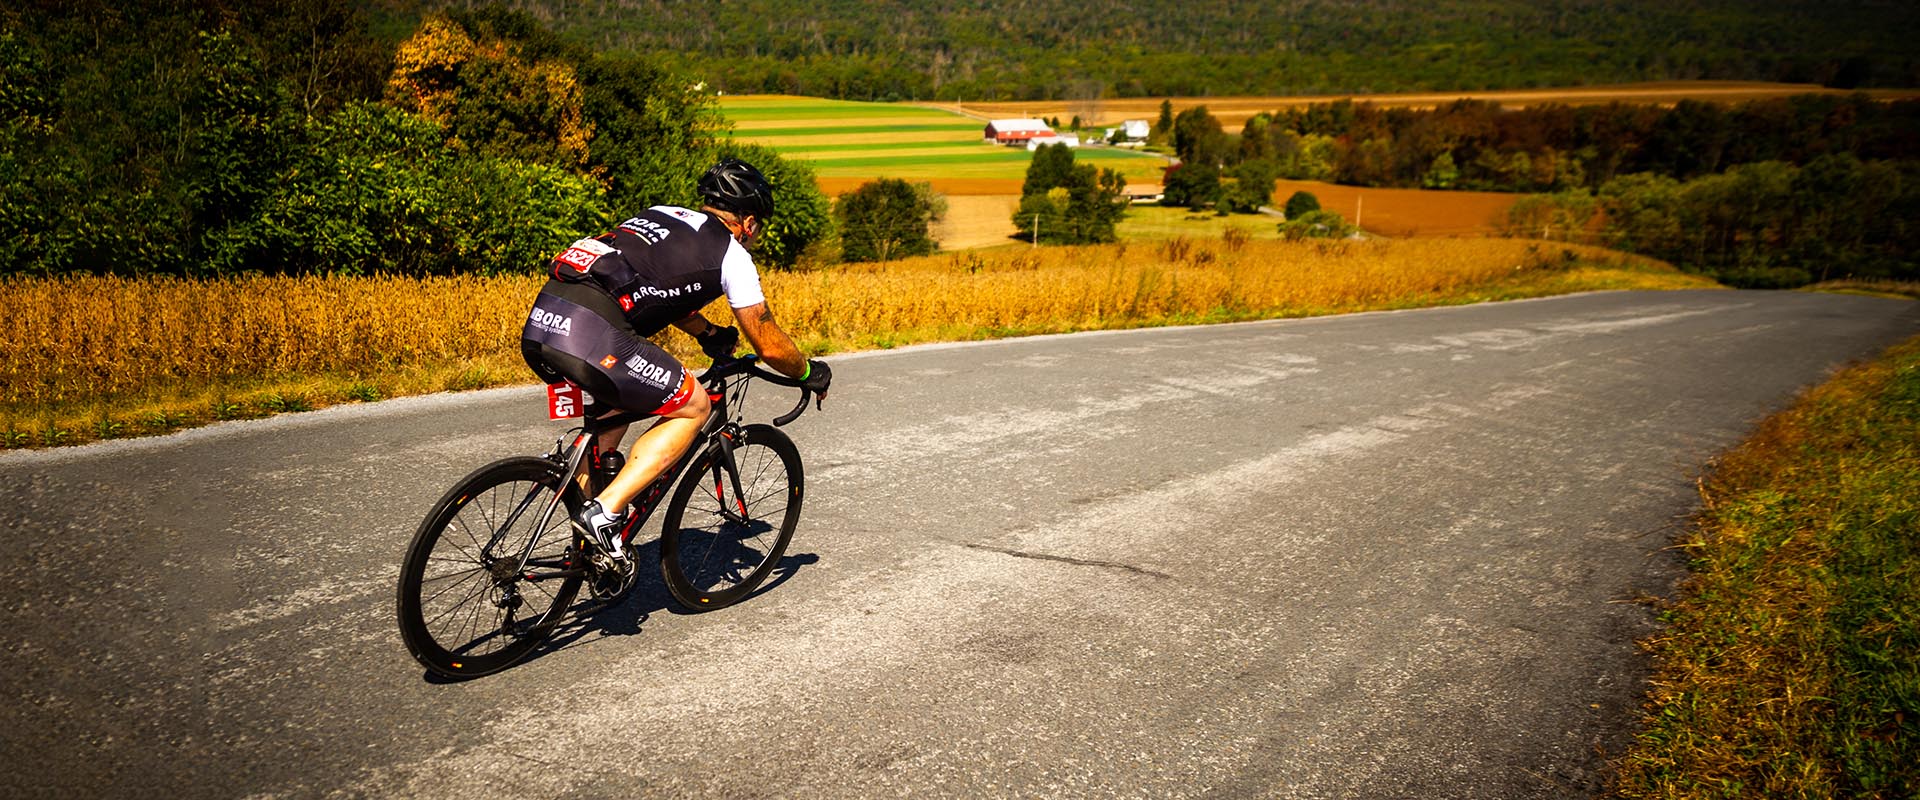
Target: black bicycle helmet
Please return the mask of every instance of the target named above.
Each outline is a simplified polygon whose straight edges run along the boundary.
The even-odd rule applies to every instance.
[[[724,158],[707,170],[698,183],[698,189],[708,206],[744,216],[754,216],[764,221],[773,214],[774,206],[773,186],[758,169],[743,161],[732,158]]]

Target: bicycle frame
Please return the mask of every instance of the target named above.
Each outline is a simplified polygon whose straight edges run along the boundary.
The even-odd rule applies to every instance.
[[[635,498],[632,518],[622,531],[623,543],[631,541],[636,530],[643,526],[667,491],[704,452],[715,451],[713,463],[716,495],[725,514],[735,514],[723,498],[725,488],[718,477],[723,473],[732,478],[735,503],[742,503],[743,494],[733,456],[733,443],[739,440],[748,386],[754,377],[789,386],[800,386],[799,382],[754,367],[757,357],[750,355],[714,366],[698,378],[713,407],[693,444]],[[564,432],[546,458],[563,465],[562,485],[542,511],[534,530],[544,531],[561,502],[568,483],[576,482],[584,467],[598,462],[600,455],[598,440],[601,433],[648,418],[646,414],[617,410]],[[526,571],[540,537],[532,536],[519,557],[516,571],[531,582],[584,573],[586,568],[575,566],[553,573],[534,573]],[[773,421],[779,427],[801,415],[812,393],[802,387],[802,397],[793,410]],[[495,532],[486,553],[524,509],[524,505],[509,516],[509,524]],[[588,470],[587,490],[597,492],[602,489],[597,475]]]

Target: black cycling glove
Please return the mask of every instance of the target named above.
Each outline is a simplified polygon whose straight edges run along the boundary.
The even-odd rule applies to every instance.
[[[720,326],[709,324],[708,329],[704,334],[694,337],[700,345],[702,352],[717,362],[731,359],[738,345],[739,333],[736,328],[729,326]]]
[[[803,385],[817,395],[823,395],[828,392],[832,379],[832,372],[830,368],[825,362],[818,360],[809,360],[808,365],[809,371]]]

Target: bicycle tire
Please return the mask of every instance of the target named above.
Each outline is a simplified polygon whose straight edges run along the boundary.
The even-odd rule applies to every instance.
[[[524,570],[512,570],[533,536],[533,563],[560,574],[573,568],[581,551],[569,518],[581,502],[572,485],[543,528],[534,531],[537,519],[561,483],[560,466],[538,457],[514,457],[484,465],[461,480],[438,501],[420,525],[407,551],[398,583],[397,616],[403,642],[415,659],[433,673],[458,680],[488,675],[517,663],[545,640],[571,606],[583,580],[578,573],[531,581]]]
[[[797,447],[785,434],[768,425],[747,426],[733,453],[745,502],[733,503],[734,482],[723,473],[720,477],[721,494],[745,513],[730,521],[711,487],[720,458],[718,448],[709,448],[690,469],[676,489],[664,517],[661,545],[661,565],[664,582],[675,600],[691,611],[710,611],[736,603],[758,588],[779,564],[797,524],[804,495],[804,475]]]

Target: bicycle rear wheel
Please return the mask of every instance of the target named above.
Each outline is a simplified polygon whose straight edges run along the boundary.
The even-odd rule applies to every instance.
[[[797,448],[786,435],[766,424],[746,427],[733,449],[740,491],[737,497],[729,468],[712,447],[695,462],[676,490],[665,514],[661,545],[663,579],[674,598],[690,610],[703,611],[724,607],[745,598],[776,569],[797,524],[803,497],[803,470]]]
[[[445,494],[423,521],[407,552],[398,585],[397,614],[401,636],[410,653],[433,673],[452,678],[474,678],[502,670],[524,657],[545,639],[568,610],[582,582],[583,564],[570,521],[571,510],[579,504],[578,491],[566,491],[563,503],[542,523],[540,518],[562,484],[559,465],[537,457],[517,457],[495,462],[473,472]]]

